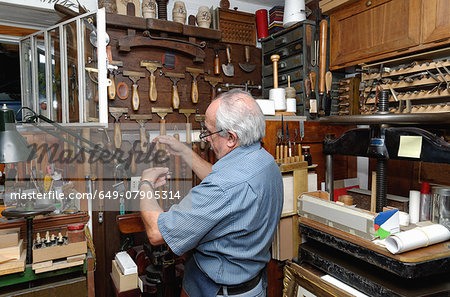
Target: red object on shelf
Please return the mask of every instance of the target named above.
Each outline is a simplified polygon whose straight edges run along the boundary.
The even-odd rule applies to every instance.
[[[260,39],[268,37],[268,13],[266,9],[261,9],[256,11],[257,32],[258,39]]]

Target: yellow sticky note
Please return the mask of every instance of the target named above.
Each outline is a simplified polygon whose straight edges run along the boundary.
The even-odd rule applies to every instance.
[[[416,158],[420,158],[422,145],[422,136],[400,136],[400,141],[398,153],[398,156],[401,157]]]

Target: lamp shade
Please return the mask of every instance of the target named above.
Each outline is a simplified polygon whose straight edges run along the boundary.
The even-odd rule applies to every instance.
[[[16,128],[15,121],[14,110],[8,108],[4,104],[0,111],[0,163],[12,163],[30,160],[36,157],[34,152],[32,156],[32,147],[28,143],[24,137],[18,132]]]

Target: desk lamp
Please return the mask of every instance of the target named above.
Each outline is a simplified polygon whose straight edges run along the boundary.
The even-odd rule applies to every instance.
[[[23,136],[16,130],[14,110],[7,108],[5,103],[0,110],[0,163],[13,163],[31,160],[38,156],[33,152],[31,147]],[[32,206],[26,205],[25,207],[20,206],[4,209],[1,214],[7,218],[26,218],[27,226],[27,264],[32,264],[33,229],[33,218],[37,215],[53,212],[55,208],[52,206]]]

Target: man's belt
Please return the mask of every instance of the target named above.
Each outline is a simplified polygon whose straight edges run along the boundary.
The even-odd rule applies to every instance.
[[[227,287],[228,295],[237,295],[242,294],[251,290],[257,286],[260,280],[261,274],[262,273],[258,273],[255,277],[246,282],[240,284],[225,286]],[[223,295],[223,286],[221,286],[219,290],[217,295]]]

